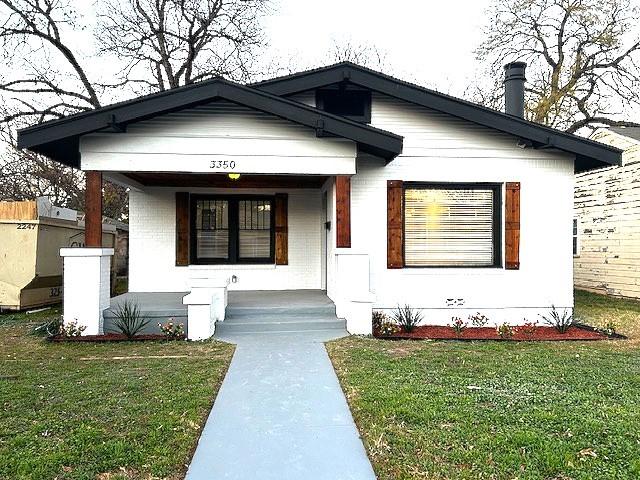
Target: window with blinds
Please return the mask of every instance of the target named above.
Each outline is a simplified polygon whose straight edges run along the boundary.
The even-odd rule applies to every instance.
[[[239,202],[239,258],[269,258],[271,250],[271,201],[265,200],[245,200]]]
[[[499,185],[474,184],[454,185],[414,185],[408,184],[404,194],[404,249],[406,266],[423,267],[441,266],[446,267],[486,267],[499,265],[500,257],[499,253],[501,189]]]
[[[273,216],[273,198],[218,197],[193,196],[192,211],[192,258],[193,263],[265,263],[274,262],[274,244],[275,234]]]
[[[210,258],[215,259],[229,259],[229,227],[228,218],[229,212],[228,205],[228,201],[222,200],[198,200],[196,210],[196,256],[200,259]]]

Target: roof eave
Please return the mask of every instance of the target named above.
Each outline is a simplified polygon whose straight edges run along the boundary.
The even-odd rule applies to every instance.
[[[68,142],[73,139],[76,143],[79,136],[99,131],[114,125],[125,126],[130,123],[221,98],[259,110],[264,111],[316,130],[319,137],[324,131],[360,143],[382,153],[383,158],[392,159],[402,151],[402,137],[398,135],[321,111],[315,108],[223,80],[216,80],[177,89],[88,112],[19,130],[18,135],[18,147],[29,149],[38,153],[56,152],[56,144]],[[78,160],[69,161],[54,155],[55,160],[75,167]]]
[[[346,80],[358,85],[398,98],[430,108],[519,137],[532,141],[539,147],[554,148],[576,155],[576,170],[583,171],[585,167],[577,164],[590,163],[592,169],[610,165],[621,165],[621,150],[586,139],[562,132],[459,99],[423,88],[347,62],[258,83],[251,86],[278,95],[287,95]],[[584,162],[588,158],[593,161]]]

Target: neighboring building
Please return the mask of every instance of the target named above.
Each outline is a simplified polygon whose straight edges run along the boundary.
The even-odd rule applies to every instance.
[[[30,201],[0,202],[0,310],[19,310],[60,303],[63,295],[62,261],[59,255],[60,248],[78,246],[84,246],[84,223],[78,220],[78,215],[75,210],[53,206],[48,197],[40,197]],[[103,234],[103,241],[106,246],[113,246],[116,232],[116,228],[105,224]]]
[[[576,288],[610,295],[640,298],[640,127],[613,127],[596,130],[590,138],[623,150],[621,166],[610,166],[577,174],[575,181],[575,199],[573,232],[574,282]]]
[[[239,298],[237,291],[324,290],[351,333],[371,333],[371,309],[390,310],[400,304],[422,309],[427,323],[448,323],[452,317],[481,311],[495,323],[532,321],[551,307],[573,308],[571,237],[574,174],[620,163],[621,150],[523,120],[524,64],[517,62],[506,66],[507,114],[423,88],[347,62],[246,86],[216,79],[151,95],[20,130],[19,146],[48,156],[54,160],[87,171],[87,246],[91,248],[61,250],[65,261],[65,317],[88,325],[87,333],[100,333],[110,301],[104,283],[113,250],[99,247],[101,176],[130,187],[129,246],[129,289],[146,302],[145,309],[167,300],[166,315],[188,315],[189,338],[206,338],[225,318],[228,298]],[[282,294],[282,304],[293,297]]]

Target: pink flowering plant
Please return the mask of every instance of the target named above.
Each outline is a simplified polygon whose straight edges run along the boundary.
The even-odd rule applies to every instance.
[[[459,317],[452,317],[452,323],[449,325],[454,331],[458,336],[462,335],[463,331],[467,328],[468,324],[467,323],[462,321],[463,320]]]
[[[496,327],[496,332],[501,339],[504,340],[509,340],[514,334],[514,329],[506,322],[502,324],[497,326]]]
[[[164,324],[158,322],[158,326],[167,339],[179,339],[185,337],[184,323],[175,324],[171,318],[170,321]]]
[[[489,318],[479,312],[478,312],[474,315],[469,315],[468,319],[474,327],[481,328],[481,327],[485,327],[489,321]]]
[[[527,339],[531,339],[534,336],[538,329],[538,321],[533,322],[529,321],[525,318],[523,324],[517,328],[517,332],[522,333]]]
[[[401,328],[395,323],[389,320],[384,320],[380,325],[378,331],[380,336],[386,337],[391,336],[401,331]]]
[[[77,320],[75,319],[72,321],[64,322],[60,328],[60,335],[67,337],[77,337],[81,335],[85,331],[87,327],[84,325],[79,325]]]

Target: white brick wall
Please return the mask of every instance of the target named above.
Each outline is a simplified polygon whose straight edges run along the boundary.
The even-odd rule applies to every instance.
[[[363,156],[357,160],[357,173],[352,179],[352,250],[369,254],[371,269],[371,287],[377,298],[376,308],[388,308],[407,303],[426,310],[428,323],[447,323],[453,314],[463,316],[480,310],[496,322],[520,323],[524,317],[534,321],[553,304],[560,308],[573,306],[571,239],[573,172],[573,156],[548,150],[520,149],[514,137],[424,108],[375,94],[372,107],[372,125],[404,136],[404,153],[387,166],[379,159]],[[386,265],[386,183],[388,179],[433,182],[521,182],[521,270],[487,269],[415,269],[387,270]],[[188,268],[175,266],[175,188],[150,188],[140,192],[132,192],[130,204],[130,287],[132,291],[187,291]],[[322,196],[319,190],[289,190],[289,266],[205,266],[225,277],[237,275],[240,282],[231,285],[231,289],[275,289],[320,288],[322,284],[321,272]],[[328,247],[327,289],[330,297],[335,298],[335,196],[333,179],[322,188],[328,191],[329,215],[332,221]],[[210,190],[197,189],[193,192],[215,192]],[[457,305],[449,305],[448,299],[454,299]],[[276,193],[262,190],[255,193]]]
[[[188,267],[175,267],[175,189],[163,188],[150,188],[143,191],[131,191],[130,196],[130,229],[129,233],[130,263],[129,270],[130,291],[147,291],[168,292],[188,290]],[[220,278],[238,277],[238,282],[229,286],[231,290],[321,289],[321,237],[322,231],[321,208],[321,195],[319,189],[280,189],[276,191],[289,194],[288,218],[289,264],[285,266],[265,265],[214,265],[196,267],[219,272]],[[221,189],[193,189],[192,193],[228,193]],[[275,190],[243,190],[242,193],[275,194]],[[230,193],[240,193],[236,190]]]
[[[376,308],[388,308],[407,303],[415,307],[430,309],[426,314],[430,323],[448,323],[454,311],[447,304],[447,299],[463,299],[456,314],[464,316],[480,310],[493,320],[517,323],[525,316],[534,321],[553,304],[559,307],[573,307],[571,237],[573,174],[573,158],[565,154],[517,147],[515,138],[432,111],[375,95],[372,111],[372,125],[405,135],[404,153],[385,167],[383,161],[372,158],[358,160],[358,174],[352,178],[352,249],[370,254],[372,288],[377,298]],[[418,268],[394,270],[386,269],[386,183],[388,179],[410,181],[441,182],[521,182],[521,221],[520,270]]]

